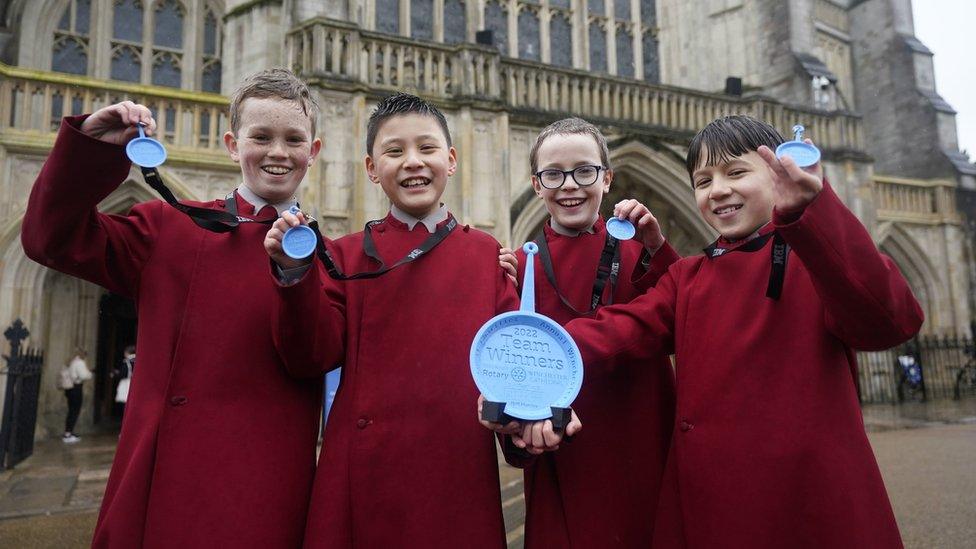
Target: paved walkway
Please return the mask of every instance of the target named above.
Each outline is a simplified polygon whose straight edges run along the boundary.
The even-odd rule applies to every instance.
[[[976,534],[976,398],[959,402],[913,403],[900,406],[876,405],[864,407],[865,425],[881,467],[906,545],[910,548],[947,547],[972,547]],[[86,547],[90,540],[115,448],[116,435],[105,434],[84,437],[77,445],[65,445],[58,439],[37,442],[34,455],[12,470],[0,473],[0,547],[37,548]],[[524,500],[521,472],[501,462],[500,473],[503,507],[510,549],[521,549],[523,545]]]

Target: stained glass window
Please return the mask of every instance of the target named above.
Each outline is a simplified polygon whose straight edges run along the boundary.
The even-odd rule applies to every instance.
[[[617,19],[624,20],[630,20],[631,15],[631,11],[630,0],[614,0],[614,14]]]
[[[221,65],[219,61],[215,61],[206,65],[203,70],[202,81],[202,90],[215,93],[220,93],[221,81]]]
[[[518,19],[518,38],[519,58],[523,59],[539,61],[541,58],[540,46],[539,23],[538,15],[532,10],[523,8],[519,14]]]
[[[658,47],[657,41],[652,33],[648,32],[643,34],[642,41],[643,67],[644,71],[644,80],[653,83],[659,83],[659,72]]]
[[[607,55],[606,32],[600,23],[596,22],[592,22],[589,26],[589,43],[590,65],[590,70],[600,72],[607,72],[608,68],[607,61]]]
[[[183,47],[182,33],[183,23],[183,13],[182,8],[178,3],[173,0],[163,0],[156,5],[156,9],[154,25],[154,45],[178,49]]]
[[[152,84],[173,87],[180,87],[181,83],[181,73],[178,56],[171,53],[166,52],[157,55],[154,61],[152,69]]]
[[[656,19],[655,0],[640,0],[640,7],[641,21],[645,29],[656,26]]]
[[[399,0],[376,0],[375,4],[376,14],[376,29],[381,32],[392,34],[399,34]]]
[[[556,66],[567,67],[572,67],[572,27],[570,21],[566,15],[561,13],[556,13],[550,21],[550,53],[551,63]]]
[[[466,9],[463,0],[445,0],[444,5],[444,42],[451,44],[464,43],[467,39],[466,28]]]
[[[110,76],[113,80],[118,80],[134,82],[139,82],[141,79],[141,57],[139,51],[134,47],[122,45],[115,48],[111,59]]]
[[[217,52],[217,22],[213,13],[209,11],[206,14],[204,22],[204,35],[203,48],[204,54],[211,55],[215,55]]]
[[[411,0],[410,4],[411,28],[411,36],[420,39],[433,40],[433,0]]]
[[[633,38],[628,29],[618,27],[616,37],[617,75],[625,77],[634,77],[634,72]]]
[[[52,53],[52,71],[81,75],[87,74],[87,63],[88,59],[87,50],[82,42],[73,37],[65,36],[58,38],[55,42]]]
[[[503,55],[507,55],[507,46],[508,22],[507,13],[497,1],[490,1],[486,3],[485,12],[485,29],[493,31],[493,42],[498,49]]]
[[[115,5],[113,13],[113,37],[117,39],[125,40],[133,42],[142,42],[143,38],[143,10],[142,3],[138,0],[115,0]]]

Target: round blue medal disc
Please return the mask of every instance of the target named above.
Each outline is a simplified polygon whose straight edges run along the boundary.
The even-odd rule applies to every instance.
[[[306,225],[300,225],[289,228],[285,233],[282,239],[282,249],[287,256],[293,259],[305,259],[314,253],[317,243],[315,232],[311,228]]]
[[[126,146],[126,153],[131,162],[139,166],[147,168],[154,168],[164,163],[167,157],[166,150],[160,142],[154,139],[145,136],[144,127],[140,124],[138,127],[140,137],[131,140]]]
[[[636,230],[633,224],[629,221],[625,219],[621,219],[616,217],[611,217],[606,223],[607,232],[612,236],[618,240],[628,240],[634,237],[636,233]]]
[[[504,413],[515,418],[529,420],[541,420],[552,416],[552,407],[569,407],[578,394],[582,384],[583,370],[579,349],[566,331],[556,322],[540,314],[522,311],[500,314],[482,326],[475,338],[470,351],[470,364],[473,377],[478,388],[488,401],[505,403]]]
[[[820,162],[821,154],[818,148],[810,144],[800,141],[787,141],[778,146],[776,150],[776,156],[781,159],[785,156],[791,157],[800,168],[812,166]]]

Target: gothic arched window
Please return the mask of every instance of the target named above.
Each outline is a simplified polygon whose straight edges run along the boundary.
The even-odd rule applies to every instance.
[[[506,8],[500,2],[500,0],[490,0],[486,2],[485,11],[485,29],[493,32],[493,43],[503,55],[508,55],[508,17]]]
[[[410,4],[411,16],[410,32],[412,37],[422,39],[429,40],[433,40],[433,32],[434,4],[433,0],[411,0]]]
[[[553,15],[550,21],[550,53],[551,63],[556,66],[565,67],[571,67],[573,62],[572,57],[572,26],[569,18],[569,14],[556,12]]]
[[[204,21],[201,89],[210,92],[219,93],[221,85],[220,41],[220,29],[216,16],[212,10],[208,9],[205,14]]]
[[[66,8],[54,34],[54,41],[52,53],[52,71],[83,75],[87,74],[88,70],[89,48],[89,36],[91,9],[91,0],[73,0]]]
[[[644,70],[643,79],[648,82],[655,83],[659,83],[660,79],[659,73],[658,44],[656,38],[651,30],[646,30],[642,36],[643,71]]]
[[[444,0],[444,42],[451,44],[464,43],[467,39],[466,8],[463,0]]]
[[[633,78],[635,73],[633,47],[633,37],[628,26],[623,25],[619,25],[616,31],[616,49],[617,75],[624,77]]]
[[[621,20],[629,21],[631,18],[631,9],[630,0],[614,0],[614,15],[616,19]]]
[[[590,70],[604,73],[608,71],[607,54],[607,43],[606,32],[600,21],[591,21],[589,25],[589,42]]]
[[[153,41],[151,79],[152,84],[173,87],[181,87],[181,75],[183,40],[183,22],[185,13],[181,4],[175,0],[159,0],[155,5],[153,32]]]
[[[518,15],[518,40],[519,58],[524,59],[538,61],[541,59],[540,37],[539,26],[539,18],[536,9],[523,4]]]
[[[400,3],[399,0],[376,0],[375,5],[375,10],[376,14],[375,25],[376,30],[382,32],[392,34],[399,34]]]

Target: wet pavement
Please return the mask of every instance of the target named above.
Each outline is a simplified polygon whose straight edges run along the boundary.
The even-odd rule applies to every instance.
[[[959,402],[947,401],[867,406],[863,409],[865,425],[884,477],[906,547],[911,548],[976,547],[976,398]],[[88,546],[97,516],[97,511],[108,476],[117,438],[115,434],[85,436],[78,444],[67,445],[56,439],[36,442],[35,454],[11,470],[0,472],[0,547],[35,548],[64,548]],[[521,549],[523,545],[524,499],[521,472],[506,465],[500,460],[502,503],[510,549]]]

